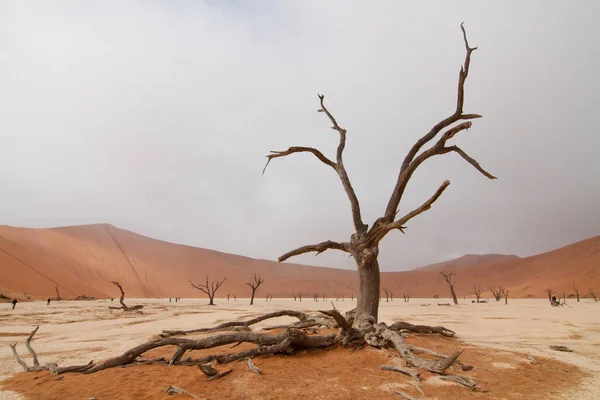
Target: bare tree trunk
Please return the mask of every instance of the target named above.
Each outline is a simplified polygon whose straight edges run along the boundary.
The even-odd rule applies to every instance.
[[[256,289],[254,287],[252,290],[250,305],[253,305]]]
[[[577,302],[580,302],[580,298],[579,287],[574,284],[572,284],[572,288],[574,289],[576,296]]]
[[[377,323],[379,305],[380,283],[380,273],[378,261],[376,258],[366,265],[358,265],[359,279],[358,286],[357,301],[356,316],[355,321],[358,321],[363,318],[368,317],[373,317]]]
[[[450,289],[454,304],[457,305],[458,305],[458,303],[456,295],[454,289],[454,285],[450,285]]]
[[[57,300],[60,301],[63,299],[61,298],[58,286],[55,286],[55,290],[57,294]]]

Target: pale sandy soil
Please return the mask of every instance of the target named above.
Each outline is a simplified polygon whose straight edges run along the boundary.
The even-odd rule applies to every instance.
[[[109,313],[106,307],[112,303],[108,300],[89,302],[53,302],[48,308],[44,302],[18,303],[16,310],[10,310],[10,304],[0,302],[0,381],[21,370],[8,348],[8,343],[19,342],[18,349],[26,361],[31,363],[23,344],[26,337],[35,325],[41,326],[33,342],[41,363],[56,362],[60,365],[84,364],[91,360],[99,360],[119,354],[159,333],[163,329],[192,329],[281,309],[315,310],[331,306],[305,299],[301,303],[288,299],[275,299],[267,304],[262,298],[252,307],[248,306],[248,300],[227,301],[219,298],[215,307],[207,306],[205,299],[184,299],[179,303],[153,299],[136,300],[128,299],[127,304],[145,304],[144,315],[123,315],[119,312]],[[459,339],[468,343],[500,350],[509,350],[562,361],[580,367],[583,372],[588,374],[582,385],[576,385],[566,392],[552,394],[556,398],[600,399],[600,304],[586,299],[579,303],[568,299],[569,307],[551,308],[546,300],[510,300],[508,305],[493,301],[487,304],[472,304],[469,299],[454,307],[439,307],[435,302],[446,303],[448,299],[411,299],[410,303],[404,303],[401,299],[387,303],[383,299],[380,311],[380,320],[391,323],[396,320],[404,320],[416,324],[443,325],[456,331]],[[263,322],[256,327],[292,322],[291,317]],[[565,345],[575,351],[571,353],[555,352],[548,345]],[[336,302],[336,308],[347,312],[354,304],[347,300]],[[0,391],[0,399],[21,399],[15,392]],[[500,375],[503,368],[511,368],[510,364],[498,363],[497,367]],[[527,398],[526,394],[517,398]]]

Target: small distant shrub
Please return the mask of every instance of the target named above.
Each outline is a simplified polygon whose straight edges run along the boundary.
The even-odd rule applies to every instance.
[[[433,297],[434,299],[438,299],[440,296],[438,294],[434,294]]]

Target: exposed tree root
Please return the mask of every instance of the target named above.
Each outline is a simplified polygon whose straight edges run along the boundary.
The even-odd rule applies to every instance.
[[[382,365],[379,367],[383,370],[387,370],[399,372],[403,374],[407,375],[411,377],[417,381],[420,381],[420,373],[416,370],[403,367],[396,365]]]
[[[358,323],[354,321],[352,312],[347,313],[345,317],[335,309],[319,312],[327,316],[312,315],[292,310],[285,310],[267,314],[245,321],[228,322],[215,327],[184,331],[164,331],[161,336],[132,348],[120,355],[96,364],[92,361],[85,365],[61,367],[53,363],[41,366],[30,343],[38,327],[33,330],[26,341],[26,347],[33,357],[34,366],[30,367],[17,355],[16,344],[9,344],[16,359],[26,372],[49,370],[52,374],[77,373],[89,374],[111,368],[150,364],[198,366],[209,379],[217,379],[227,374],[230,370],[219,373],[209,362],[220,364],[227,364],[237,360],[247,359],[248,367],[258,374],[262,371],[254,364],[251,358],[262,355],[283,353],[290,354],[300,350],[326,348],[339,344],[343,346],[349,345],[356,349],[367,344],[397,352],[413,368],[394,365],[382,365],[381,369],[398,371],[409,376],[418,381],[420,375],[416,368],[443,375],[449,367],[457,361],[462,351],[458,351],[449,356],[436,353],[430,350],[407,345],[399,331],[406,330],[423,333],[438,333],[444,336],[453,336],[454,332],[443,327],[432,327],[399,323],[388,326],[384,323],[374,324],[372,319],[364,318]],[[249,326],[268,319],[282,316],[290,316],[298,318],[298,322],[287,326],[284,331],[275,334],[250,331]],[[233,344],[232,348],[242,343],[253,343],[256,347],[232,354],[210,355],[201,359],[183,358],[187,351],[208,349]],[[168,361],[164,358],[149,359],[140,357],[147,351],[165,346],[175,346],[176,350]],[[328,328],[339,328],[339,334],[309,335],[303,329],[315,325]],[[174,336],[192,333],[212,333],[219,331],[228,331],[199,339],[191,339]],[[435,356],[435,360],[423,359],[414,354],[422,352]],[[466,386],[472,382],[467,381],[460,383]]]
[[[316,316],[312,316],[308,314],[293,310],[282,310],[276,312],[270,313],[245,321],[235,321],[227,322],[211,328],[203,328],[185,331],[177,330],[163,330],[161,336],[164,337],[179,336],[197,333],[203,333],[216,332],[224,330],[230,330],[233,328],[247,328],[250,326],[268,319],[285,316],[295,317],[302,323],[310,322],[327,327],[335,327],[332,321]]]
[[[415,325],[405,322],[398,321],[392,324],[388,329],[399,331],[408,331],[416,333],[429,334],[439,334],[443,336],[452,337],[455,335],[455,332],[451,330],[441,326],[435,326]]]
[[[446,375],[440,377],[441,379],[458,383],[469,388],[469,389],[474,390],[478,389],[478,383],[472,379],[468,377],[456,375]]]

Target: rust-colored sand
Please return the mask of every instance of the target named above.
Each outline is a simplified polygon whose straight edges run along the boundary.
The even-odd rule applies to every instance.
[[[168,396],[162,391],[170,385],[178,386],[206,399],[398,399],[397,389],[421,398],[411,379],[396,372],[380,370],[379,365],[398,362],[398,358],[386,351],[367,348],[357,351],[338,347],[330,350],[312,351],[290,356],[268,356],[256,358],[255,363],[264,371],[263,375],[256,375],[242,362],[217,367],[220,371],[233,367],[232,373],[218,380],[207,382],[203,374],[195,367],[149,365],[108,370],[89,375],[64,375],[60,380],[47,372],[17,374],[3,383],[5,389],[17,392],[29,399],[82,399],[94,396],[97,400],[125,399],[148,400],[190,398],[189,396]],[[407,339],[409,343],[444,353],[449,353],[459,347],[465,350],[461,360],[465,363],[476,367],[468,372],[450,370],[449,374],[459,373],[481,382],[481,388],[490,391],[485,393],[485,399],[502,399],[516,397],[531,399],[549,399],[554,394],[577,385],[583,376],[577,367],[553,360],[538,358],[536,364],[531,364],[523,354],[492,350],[464,344],[454,339],[435,337]],[[430,399],[483,399],[481,392],[472,392],[464,387],[442,381],[435,374],[423,373],[420,387]],[[238,351],[245,347],[239,346],[234,350],[225,348],[193,352],[195,357],[210,354]],[[147,357],[169,355],[165,351],[148,352]]]

